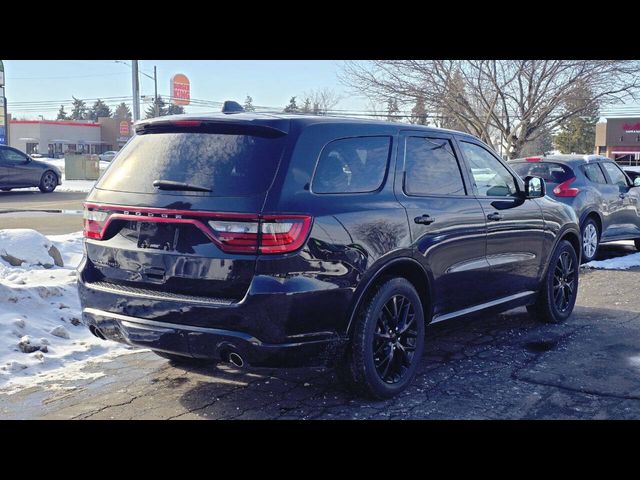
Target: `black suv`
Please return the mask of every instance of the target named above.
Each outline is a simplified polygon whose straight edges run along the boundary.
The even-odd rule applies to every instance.
[[[327,117],[238,113],[203,116],[164,117],[137,123],[135,134],[91,191],[85,206],[86,255],[80,266],[79,287],[84,321],[96,336],[148,348],[174,361],[227,361],[239,366],[336,366],[339,376],[369,395],[386,398],[404,389],[411,382],[423,352],[425,325],[493,307],[502,310],[525,305],[540,319],[557,323],[570,316],[577,296],[580,234],[573,209],[545,196],[544,181],[534,176],[522,180],[481,141],[469,134],[412,125]]]

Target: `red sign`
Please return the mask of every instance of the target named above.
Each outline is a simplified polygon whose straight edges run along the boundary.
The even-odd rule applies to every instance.
[[[177,74],[172,77],[171,81],[172,103],[176,105],[190,105],[190,81],[185,75],[181,74]]]
[[[119,130],[120,136],[128,136],[129,134],[129,123],[126,121],[121,121],[119,125]]]
[[[623,126],[625,133],[640,133],[640,122],[639,122],[635,124],[625,123]]]

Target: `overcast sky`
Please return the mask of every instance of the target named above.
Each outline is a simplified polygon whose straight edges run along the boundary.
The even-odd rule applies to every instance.
[[[158,95],[169,96],[170,78],[178,72],[188,76],[191,82],[191,98],[212,101],[236,100],[242,103],[247,95],[252,95],[254,105],[284,108],[292,96],[298,96],[299,105],[304,91],[328,87],[341,94],[343,98],[335,108],[365,110],[368,104],[367,99],[356,97],[340,83],[338,77],[342,62],[313,60],[305,61],[271,61],[267,60],[219,61],[204,61],[187,60],[177,61],[155,60],[141,60],[139,64],[140,70],[153,76],[153,66],[157,65]],[[73,97],[87,99],[101,98],[106,99],[127,96],[131,96],[131,70],[129,66],[110,60],[31,60],[27,61],[5,60],[6,94],[9,111],[16,117],[38,118],[41,114],[47,119],[55,118],[61,102],[65,100],[66,112],[70,111],[69,100]],[[153,96],[154,81],[140,74],[140,85],[141,95]],[[211,109],[189,106],[187,112],[203,112]],[[51,100],[51,104],[26,105],[22,102],[39,102]]]

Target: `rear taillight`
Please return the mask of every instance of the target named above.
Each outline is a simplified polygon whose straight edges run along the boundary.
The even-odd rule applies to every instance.
[[[273,254],[293,252],[303,245],[310,231],[312,217],[305,215],[264,215],[241,213],[226,213],[180,210],[156,208],[112,206],[87,203],[84,210],[84,237],[101,241],[111,222],[121,221],[170,223],[191,225],[199,229],[224,252],[233,253]]]
[[[261,222],[261,237],[259,251],[264,254],[277,253],[285,253],[293,251],[297,249],[303,245],[309,232],[311,224],[311,217],[307,216],[302,216],[292,217],[271,215],[273,216],[265,216]]]
[[[558,185],[553,189],[553,193],[558,197],[576,197],[580,191],[580,189],[573,187],[569,187],[576,179],[576,177],[573,177],[563,182]]]
[[[531,162],[535,163],[540,162],[542,161],[542,157],[528,157],[525,159],[527,162]]]
[[[265,254],[286,253],[294,251],[302,246],[305,241],[311,225],[311,217],[305,216],[267,215],[262,217],[257,221],[212,220],[208,222],[213,232],[216,242],[223,251],[235,253],[260,253]]]
[[[85,205],[84,212],[84,235],[86,238],[97,239],[102,239],[102,234],[109,215],[107,212],[98,210],[91,210]]]

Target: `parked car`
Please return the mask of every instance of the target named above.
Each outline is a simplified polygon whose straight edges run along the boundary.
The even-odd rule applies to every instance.
[[[627,168],[628,169],[624,169],[624,171],[627,175],[631,181],[635,183],[636,178],[639,178],[640,176],[640,170],[631,170]]]
[[[99,155],[99,160],[104,161],[111,162],[118,152],[114,151],[107,151]]]
[[[622,240],[635,240],[636,247],[640,250],[640,208],[638,204],[640,197],[640,180],[636,179],[635,184],[615,162],[605,157],[594,155],[553,155],[516,159],[509,162],[520,176],[535,175],[546,180],[548,194],[557,200],[573,207],[578,216],[582,234],[582,260],[587,263],[595,258],[600,243]]]
[[[48,193],[53,192],[58,185],[61,185],[62,174],[59,168],[47,162],[33,159],[24,153],[12,147],[0,145],[0,190],[5,191],[9,191],[15,188],[37,187],[44,193]]]
[[[335,366],[340,378],[367,395],[383,398],[397,394],[411,383],[423,353],[426,325],[490,308],[502,310],[525,305],[540,321],[561,322],[572,313],[578,286],[580,236],[576,214],[570,207],[544,196],[544,181],[530,176],[523,180],[486,145],[470,134],[413,125],[328,117],[241,113],[224,115],[162,117],[137,123],[136,135],[120,153],[89,195],[85,207],[86,254],[79,268],[79,289],[84,321],[96,336],[150,349],[175,362],[220,361],[270,367]]]

